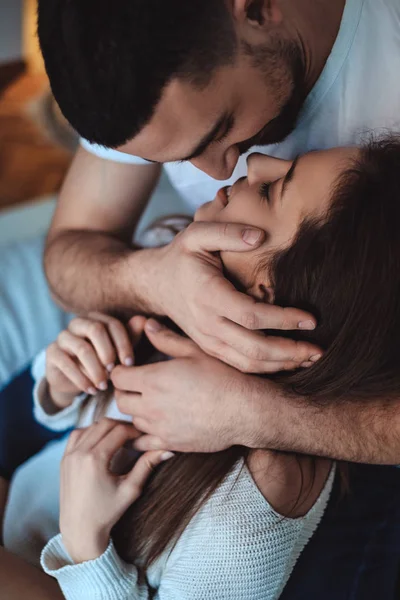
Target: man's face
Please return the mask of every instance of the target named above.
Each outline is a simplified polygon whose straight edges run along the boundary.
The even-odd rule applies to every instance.
[[[270,51],[265,54],[262,67],[255,66],[254,58],[242,52],[233,65],[219,68],[212,77],[209,85],[201,89],[191,83],[175,78],[167,86],[151,120],[133,139],[118,149],[123,152],[161,163],[188,160],[195,166],[216,179],[224,180],[230,177],[240,155],[254,145],[262,145],[279,142],[293,129],[304,97],[302,82],[301,60],[295,52],[274,54]]]

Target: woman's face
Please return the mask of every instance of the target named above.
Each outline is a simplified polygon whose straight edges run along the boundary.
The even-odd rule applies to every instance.
[[[265,242],[256,250],[243,253],[225,252],[220,254],[227,271],[250,293],[261,299],[264,288],[270,284],[266,269],[259,270],[259,264],[265,264],[265,254],[289,247],[293,241],[303,221],[307,218],[322,218],[326,215],[330,205],[332,191],[339,175],[348,167],[351,159],[356,157],[358,152],[357,148],[336,148],[328,151],[314,152],[304,155],[293,161],[287,161],[258,154],[251,155],[248,160],[248,177],[240,179],[230,188],[221,189],[214,200],[200,207],[195,216],[195,221],[211,221],[231,223],[240,223],[261,228],[266,232]]]

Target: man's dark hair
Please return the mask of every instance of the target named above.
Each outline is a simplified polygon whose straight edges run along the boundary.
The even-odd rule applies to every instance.
[[[131,139],[149,122],[161,97],[164,88],[173,77],[186,79],[200,87],[206,85],[217,67],[232,62],[235,55],[236,39],[232,20],[224,0],[39,0],[38,17],[38,35],[53,93],[64,115],[79,134],[91,142],[110,147],[119,146]]]

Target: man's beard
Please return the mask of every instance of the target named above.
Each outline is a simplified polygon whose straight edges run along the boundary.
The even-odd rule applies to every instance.
[[[292,92],[282,107],[278,115],[264,126],[255,136],[238,144],[240,154],[244,154],[253,146],[260,146],[280,143],[295,129],[299,115],[307,95],[305,83],[305,69],[300,49],[295,44],[279,42],[271,48],[256,48],[245,45],[245,51],[252,57],[254,66],[262,70],[269,84],[276,89],[282,88],[282,71],[284,64],[291,79]]]

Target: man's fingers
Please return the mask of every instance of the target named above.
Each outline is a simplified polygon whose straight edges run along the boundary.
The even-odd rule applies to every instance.
[[[156,450],[147,452],[139,458],[135,465],[129,474],[125,476],[120,488],[122,492],[130,497],[130,502],[135,501],[140,495],[146,482],[156,467],[161,463],[173,457],[174,453],[163,450]]]
[[[128,327],[131,337],[133,348],[137,345],[143,335],[145,326],[147,319],[145,316],[135,315],[128,323]]]
[[[110,378],[116,390],[116,398],[118,398],[120,391],[124,391],[136,393],[140,395],[143,384],[143,378],[145,375],[146,371],[154,369],[155,365],[146,365],[138,367],[129,367],[117,366],[111,374]]]
[[[265,237],[265,233],[260,229],[237,223],[197,222],[192,224],[182,233],[180,238],[185,248],[192,252],[209,251],[207,252],[230,251],[234,251],[241,252],[254,249],[262,243]]]
[[[136,417],[141,414],[141,406],[143,406],[142,395],[139,393],[129,392],[125,391],[115,390],[115,398],[119,411],[123,414],[131,415]]]
[[[138,451],[145,452],[153,450],[161,450],[167,446],[165,442],[158,437],[153,435],[142,435],[136,439],[133,444],[134,449]]]
[[[314,317],[308,313],[299,309],[293,308],[285,308],[265,303],[258,302],[253,298],[240,292],[234,292],[228,287],[221,297],[218,299],[223,309],[223,317],[247,329],[254,330],[272,329],[277,330],[311,330],[315,329],[316,321]]]
[[[225,322],[223,332],[223,337],[225,344],[235,350],[254,365],[256,370],[251,369],[252,372],[270,372],[270,370],[265,371],[262,367],[262,363],[268,363],[272,362],[281,363],[287,363],[292,362],[298,366],[308,361],[315,362],[322,356],[322,351],[316,346],[307,342],[297,341],[290,338],[285,338],[263,335],[262,333],[245,329],[233,323]],[[249,371],[245,367],[244,370]]]
[[[228,365],[244,373],[251,374],[271,374],[287,370],[293,370],[300,367],[299,363],[291,361],[258,361],[247,358],[242,353],[227,345],[221,345],[220,343],[218,351],[214,356]]]
[[[172,331],[155,320],[154,319],[150,319],[146,322],[145,329],[146,334],[154,347],[161,352],[169,356],[176,358],[185,358],[193,355],[194,351],[200,351],[194,342],[188,338],[186,338]]]

